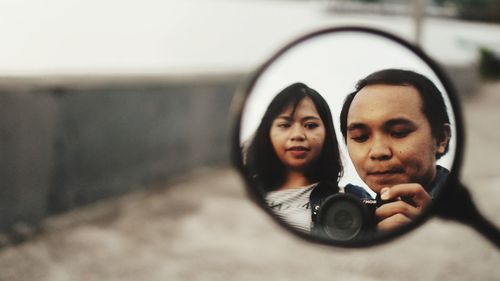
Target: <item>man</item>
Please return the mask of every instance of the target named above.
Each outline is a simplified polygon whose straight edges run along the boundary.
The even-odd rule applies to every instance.
[[[411,221],[422,212],[423,208],[428,205],[438,188],[446,179],[448,172],[445,168],[436,165],[436,161],[447,152],[450,136],[450,126],[445,104],[441,93],[429,79],[415,72],[397,69],[385,69],[371,74],[358,82],[355,92],[351,93],[345,100],[341,114],[341,130],[347,145],[349,154],[358,174],[365,183],[384,200],[397,200],[383,205],[376,210],[377,228],[380,231],[392,230]]]

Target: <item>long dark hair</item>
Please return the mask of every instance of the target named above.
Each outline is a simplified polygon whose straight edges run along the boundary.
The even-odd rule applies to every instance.
[[[339,154],[338,143],[336,138],[330,109],[327,103],[319,93],[302,83],[294,83],[281,91],[272,101],[268,107],[246,153],[246,164],[249,171],[253,174],[257,184],[266,192],[272,191],[278,188],[285,181],[286,173],[286,168],[283,163],[279,160],[275,152],[270,139],[270,129],[275,118],[283,111],[286,106],[293,104],[293,111],[301,100],[307,97],[311,98],[325,127],[325,138],[322,150],[318,159],[308,167],[305,173],[306,178],[312,182],[326,182],[338,189],[338,180],[342,173],[342,166]]]

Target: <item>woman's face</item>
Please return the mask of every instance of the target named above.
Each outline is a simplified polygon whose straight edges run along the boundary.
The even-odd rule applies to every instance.
[[[306,168],[318,158],[322,150],[325,139],[325,128],[323,123],[311,98],[305,96],[297,105],[294,112],[293,104],[289,104],[274,120],[271,126],[270,133],[270,138],[276,155],[288,170],[302,171]]]

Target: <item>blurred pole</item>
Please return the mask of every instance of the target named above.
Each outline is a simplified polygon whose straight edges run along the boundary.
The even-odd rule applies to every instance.
[[[425,5],[426,4],[426,0],[413,0],[413,15],[415,35],[414,42],[418,47],[419,45],[420,47],[421,43],[422,25],[423,21]]]

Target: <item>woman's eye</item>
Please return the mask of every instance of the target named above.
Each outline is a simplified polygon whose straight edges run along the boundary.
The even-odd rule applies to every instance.
[[[307,123],[303,126],[308,129],[313,129],[319,127],[319,124],[315,123]]]
[[[291,125],[288,123],[279,123],[277,126],[280,128],[289,128]]]

